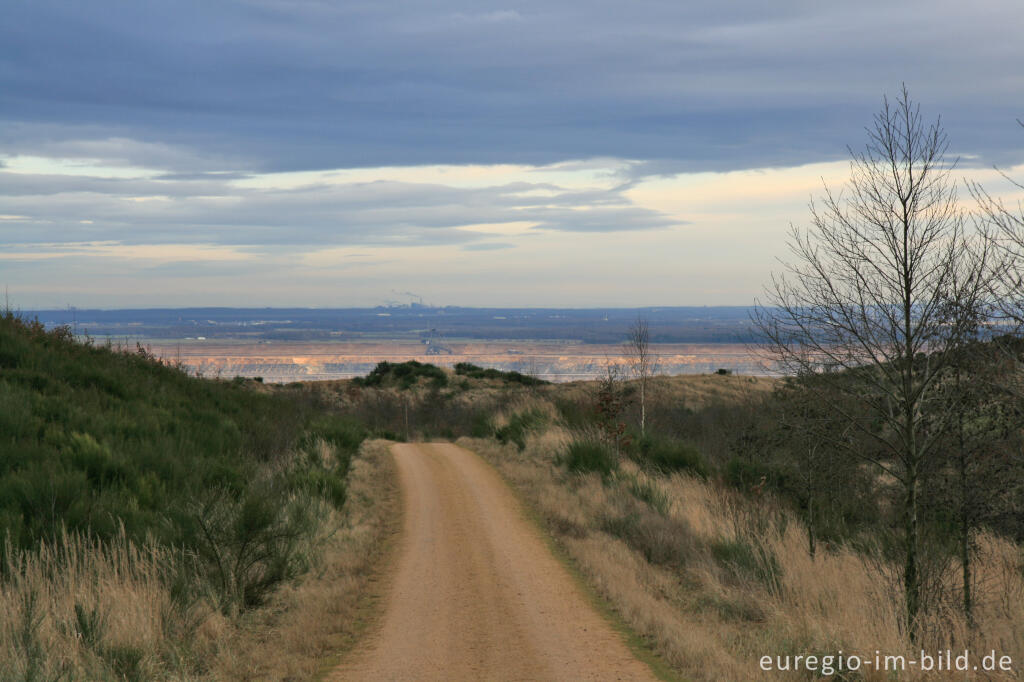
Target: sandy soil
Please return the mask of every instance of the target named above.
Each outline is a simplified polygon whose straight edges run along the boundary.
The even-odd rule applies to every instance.
[[[519,504],[499,476],[474,453],[448,443],[395,445],[393,449],[403,491],[405,510],[403,537],[397,566],[381,626],[328,679],[339,680],[654,680],[651,671],[631,654],[618,633],[589,605],[567,572],[551,554],[533,526],[523,518]]]

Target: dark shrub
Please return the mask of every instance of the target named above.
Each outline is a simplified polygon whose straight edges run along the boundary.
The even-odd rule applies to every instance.
[[[336,415],[324,415],[312,421],[302,439],[300,444],[302,448],[308,451],[317,439],[322,439],[337,448],[339,457],[339,463],[347,467],[348,460],[357,453],[362,442],[367,438],[368,434],[364,425],[355,419]]]
[[[772,482],[768,480],[774,477],[770,467],[765,463],[758,461],[742,458],[732,458],[727,463],[725,469],[725,479],[727,483],[738,489],[746,491],[764,482]]]
[[[393,363],[386,361],[379,362],[375,368],[365,377],[352,379],[353,384],[357,386],[370,387],[386,385],[396,385],[403,389],[408,389],[417,383],[420,378],[426,378],[430,380],[432,387],[441,388],[448,385],[448,376],[440,367],[411,360],[401,363]]]
[[[525,440],[527,433],[542,424],[544,419],[542,413],[532,410],[513,415],[509,420],[508,424],[495,430],[494,436],[503,444],[510,442],[515,443],[521,451],[525,448]]]
[[[516,371],[503,371],[492,368],[483,368],[473,364],[464,362],[455,364],[455,371],[456,375],[465,376],[478,379],[498,379],[502,380],[506,383],[516,383],[529,386],[537,385],[548,384],[549,382],[530,376],[522,374]]]
[[[637,458],[640,464],[665,472],[685,471],[705,479],[708,474],[708,466],[700,452],[694,447],[686,442],[647,435],[637,440]]]

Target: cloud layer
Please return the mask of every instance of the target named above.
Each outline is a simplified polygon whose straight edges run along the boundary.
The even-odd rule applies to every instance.
[[[409,169],[396,179],[388,169],[349,173],[337,172],[259,175],[229,172],[174,173],[168,170],[116,165],[121,157],[132,160],[138,156],[123,140],[111,140],[108,150],[97,142],[89,146],[94,158],[76,163],[37,157],[13,157],[0,173],[0,245],[40,245],[65,243],[114,242],[121,244],[204,244],[240,246],[256,251],[285,248],[304,249],[344,245],[401,246],[472,242],[494,237],[489,228],[513,225],[516,231],[554,231],[598,233],[667,228],[685,221],[651,208],[636,205],[624,193],[632,185],[615,179],[617,172],[609,169],[602,178],[585,177],[553,168],[518,168],[481,182],[470,168]],[[204,167],[201,159],[191,167]]]
[[[505,163],[540,164],[598,156],[671,161],[677,170],[718,170],[796,165],[841,157],[846,143],[858,144],[860,130],[882,97],[905,80],[930,115],[945,114],[956,150],[1006,164],[1019,158],[1024,139],[1013,123],[1022,113],[1024,42],[1018,39],[1024,8],[1006,0],[925,0],[825,3],[800,0],[697,3],[520,0],[513,5],[452,0],[363,3],[344,0],[155,0],[147,2],[37,0],[8,4],[0,30],[0,146],[8,153],[39,153],[40,146],[117,137],[147,141],[132,163],[173,165],[176,148],[202,149],[223,167],[262,171],[419,164]]]
[[[962,169],[981,178],[992,163],[1009,168],[1024,160],[1023,118],[1024,6],[1004,0],[866,0],[854,4],[793,0],[714,3],[603,0],[487,2],[465,0],[361,2],[349,0],[92,0],[7,2],[0,25],[0,285],[10,285],[27,305],[350,304],[376,303],[393,287],[436,293],[437,303],[540,305],[749,303],[781,254],[787,224],[801,221],[823,175],[842,183],[848,146],[858,147],[884,92],[895,93],[905,80],[928,120],[941,114]]]

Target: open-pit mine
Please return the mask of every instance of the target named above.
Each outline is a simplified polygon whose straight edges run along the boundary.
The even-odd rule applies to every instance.
[[[277,383],[348,378],[367,374],[381,361],[399,362],[414,360],[449,368],[461,362],[521,373],[556,382],[593,379],[604,375],[610,370],[628,373],[630,358],[622,344],[589,344],[554,341],[446,341],[442,347],[412,340],[345,342],[220,341],[188,339],[177,342],[157,341],[146,344],[151,352],[168,362],[180,364],[191,372],[210,377],[260,377],[267,382]],[[745,344],[651,344],[657,373],[670,375],[708,373],[724,370],[741,374],[761,375],[772,374],[771,366]]]

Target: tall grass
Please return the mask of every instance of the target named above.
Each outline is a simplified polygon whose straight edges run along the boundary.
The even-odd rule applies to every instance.
[[[170,673],[185,676],[193,673],[190,639],[203,610],[187,591],[175,588],[189,582],[194,566],[183,553],[153,545],[138,547],[121,531],[105,543],[77,532],[59,534],[54,540],[42,542],[36,550],[23,550],[7,545],[0,592],[0,680],[113,679],[144,680]]]

